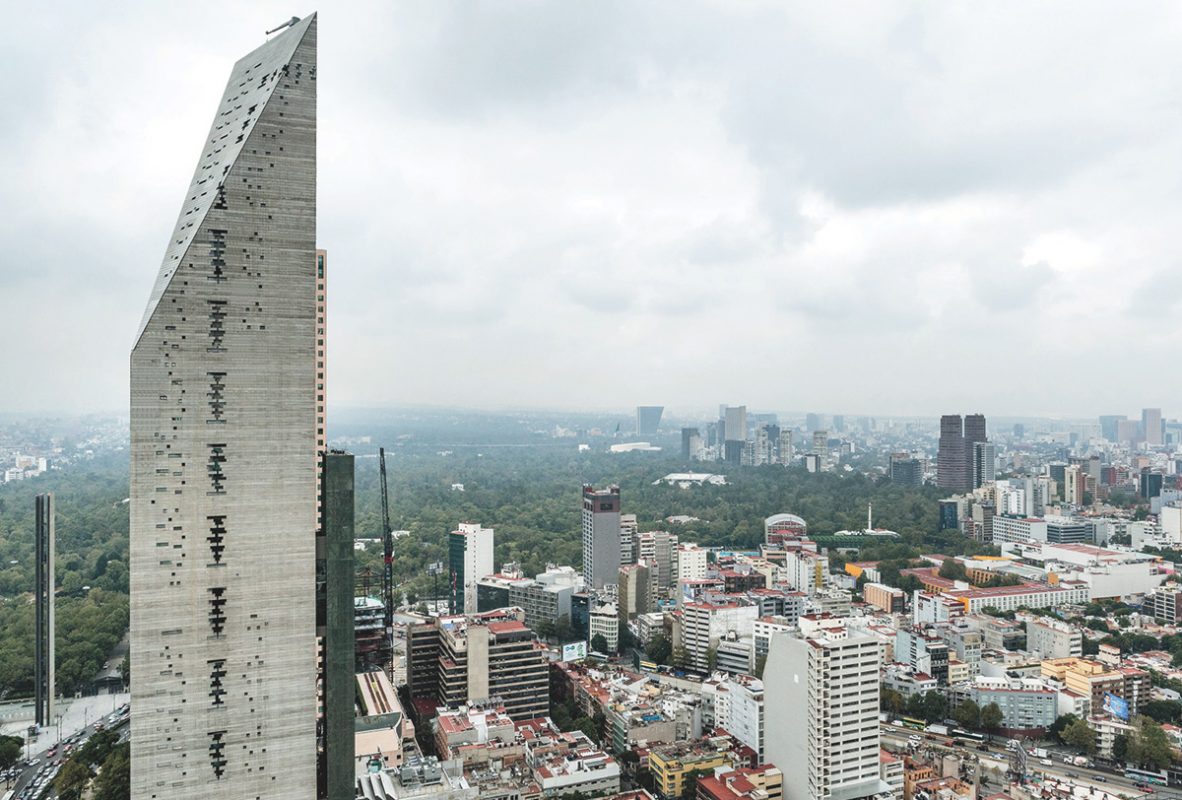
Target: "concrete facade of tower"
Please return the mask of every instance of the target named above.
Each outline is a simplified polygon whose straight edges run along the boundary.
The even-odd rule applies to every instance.
[[[309,798],[316,795],[315,533],[317,526],[317,449],[322,433],[322,336],[318,336],[316,233],[316,16],[294,22],[234,65],[172,235],[131,354],[131,529],[132,797],[136,800]]]

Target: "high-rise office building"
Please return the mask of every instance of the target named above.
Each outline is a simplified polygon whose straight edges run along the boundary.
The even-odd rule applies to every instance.
[[[292,23],[235,65],[217,110],[143,316],[131,357],[131,659],[137,674],[132,686],[131,793],[138,800],[238,800],[245,797],[312,798],[316,793],[316,592],[317,465],[319,364],[316,250],[316,19],[315,15]]]
[[[678,573],[678,550],[679,538],[677,534],[664,531],[646,531],[637,535],[637,550],[638,562],[646,563],[652,572],[654,584],[659,588],[664,589],[670,587],[676,581]]]
[[[824,469],[828,462],[829,451],[827,430],[815,430],[812,434],[812,448],[810,452],[819,458],[821,468]]]
[[[780,463],[781,430],[778,424],[768,423],[762,423],[755,429],[752,451],[752,465],[757,466]]]
[[[596,491],[591,485],[584,485],[582,491],[582,523],[583,571],[588,587],[593,590],[599,590],[616,580],[621,563],[620,492],[618,485]]]
[[[626,564],[621,566],[618,574],[617,607],[621,627],[626,626],[629,620],[633,619],[639,614],[649,613],[652,609],[654,596],[654,582],[649,566],[644,562],[637,564]]]
[[[1160,408],[1146,408],[1142,410],[1141,434],[1144,440],[1149,446],[1159,446],[1163,444],[1163,435],[1162,414]]]
[[[844,415],[833,415],[832,420],[832,426],[833,430],[839,433],[843,433],[845,430]]]
[[[916,487],[922,486],[924,475],[923,462],[906,452],[890,454],[889,475],[891,481],[900,485]]]
[[[937,483],[940,488],[963,491],[969,488],[969,477],[966,473],[965,442],[961,415],[942,415],[940,422],[940,432],[937,461]]]
[[[863,635],[849,635],[841,629],[802,639],[783,634],[773,636],[764,674],[777,677],[765,685],[765,759],[779,767],[786,774],[800,777],[784,787],[785,800],[855,800],[890,795],[890,788],[880,779],[879,692],[880,645],[877,639]]]
[[[354,614],[354,456],[341,452],[325,452],[320,459],[321,489],[321,522],[318,532],[317,592],[316,625],[322,649],[318,691],[321,702],[318,744],[318,796],[330,800],[347,800],[354,795],[354,715],[356,644]],[[222,675],[223,682],[230,676]]]
[[[824,424],[822,415],[815,413],[808,413],[806,416],[805,427],[807,431],[814,431],[822,428]]]
[[[653,436],[657,433],[663,412],[663,406],[638,406],[636,409],[636,432],[638,437]]]
[[[1139,475],[1139,493],[1142,498],[1146,499],[1150,499],[1161,496],[1164,480],[1164,476],[1159,472],[1155,472],[1147,467],[1142,469]]]
[[[35,720],[37,725],[48,726],[53,724],[55,692],[55,544],[54,499],[53,494],[38,494],[35,498],[35,588],[34,686]]]
[[[681,430],[681,455],[683,460],[687,461],[696,457],[698,452],[701,448],[702,442],[699,429],[695,427],[683,427]]]
[[[973,484],[968,488],[975,488],[980,485],[976,480],[977,476],[976,467],[976,444],[988,441],[986,419],[984,415],[978,414],[969,414],[964,417],[963,431],[966,463],[966,476]]]
[[[477,585],[480,580],[494,572],[494,532],[492,528],[486,529],[475,523],[460,523],[457,530],[450,532],[448,538],[449,564],[449,609],[452,614],[477,613]]]
[[[743,447],[747,437],[747,417],[746,406],[726,406],[725,411],[725,439],[723,445],[723,457],[726,462],[737,464],[742,460]]]
[[[327,452],[326,417],[326,376],[327,280],[328,258],[326,250],[317,249],[315,253],[316,277],[315,289],[316,305],[316,333],[317,337],[315,363],[316,415],[316,451],[321,454]],[[317,514],[321,512],[321,498],[323,467],[323,459],[317,459]]]
[[[939,487],[959,491],[968,491],[980,484],[975,483],[978,476],[976,469],[977,443],[987,441],[985,416],[971,413],[962,419],[960,415],[945,415],[941,417],[939,447],[937,461],[937,483]]]
[[[1085,495],[1087,483],[1087,474],[1081,466],[1073,464],[1065,468],[1063,487],[1065,502],[1072,505],[1083,505],[1085,501]]]
[[[1118,426],[1120,422],[1127,421],[1126,415],[1103,415],[1099,417],[1102,438],[1110,442],[1114,442],[1119,441]]]
[[[784,427],[780,431],[780,440],[778,450],[778,463],[785,466],[793,463],[794,455],[793,432],[790,428]]]
[[[978,441],[973,443],[973,459],[972,466],[973,488],[978,488],[987,483],[994,481],[996,476],[996,453],[994,445],[987,441]]]
[[[967,443],[974,443],[987,440],[987,428],[985,415],[980,414],[969,414],[964,416],[964,436]]]

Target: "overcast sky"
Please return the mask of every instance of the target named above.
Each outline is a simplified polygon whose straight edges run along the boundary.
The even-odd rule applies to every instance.
[[[1082,416],[1162,406],[1168,417],[1182,412],[1182,267],[1182,4],[1002,3],[520,2],[335,3],[319,10],[319,242],[330,251],[330,400],[337,405],[432,404],[473,407],[619,408],[663,403],[672,414],[743,402],[756,409],[919,415],[947,412]],[[269,2],[20,4],[0,33],[0,233],[1,411],[126,409],[129,350],[206,132],[233,62],[263,41],[265,29],[311,9]]]

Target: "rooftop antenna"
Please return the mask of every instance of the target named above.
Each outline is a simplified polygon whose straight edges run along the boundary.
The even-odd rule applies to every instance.
[[[300,21],[300,17],[293,16],[287,21],[283,23],[271,30],[267,31],[265,35],[269,36],[285,28],[295,25]]]

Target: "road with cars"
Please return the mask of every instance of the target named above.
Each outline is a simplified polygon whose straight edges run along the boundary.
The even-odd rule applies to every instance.
[[[0,785],[3,791],[0,795],[5,800],[39,800],[55,797],[52,781],[69,755],[84,744],[94,733],[108,728],[120,731],[120,741],[126,741],[128,735],[127,724],[130,714],[129,705],[125,704],[111,714],[92,723],[43,753],[33,756],[31,760],[22,760],[11,771],[11,775],[1,776]]]
[[[1138,785],[1120,772],[1091,767],[1082,767],[1063,763],[1064,753],[1054,752],[1041,759],[1029,754],[1027,758],[1027,774],[1033,777],[1045,776],[1131,797],[1151,798],[1154,790],[1143,785]],[[881,734],[884,741],[892,742],[898,750],[921,746],[940,751],[952,752],[962,756],[973,755],[1007,763],[1012,755],[1004,739],[979,743],[961,740],[950,736],[915,730],[883,722],[881,726]]]

